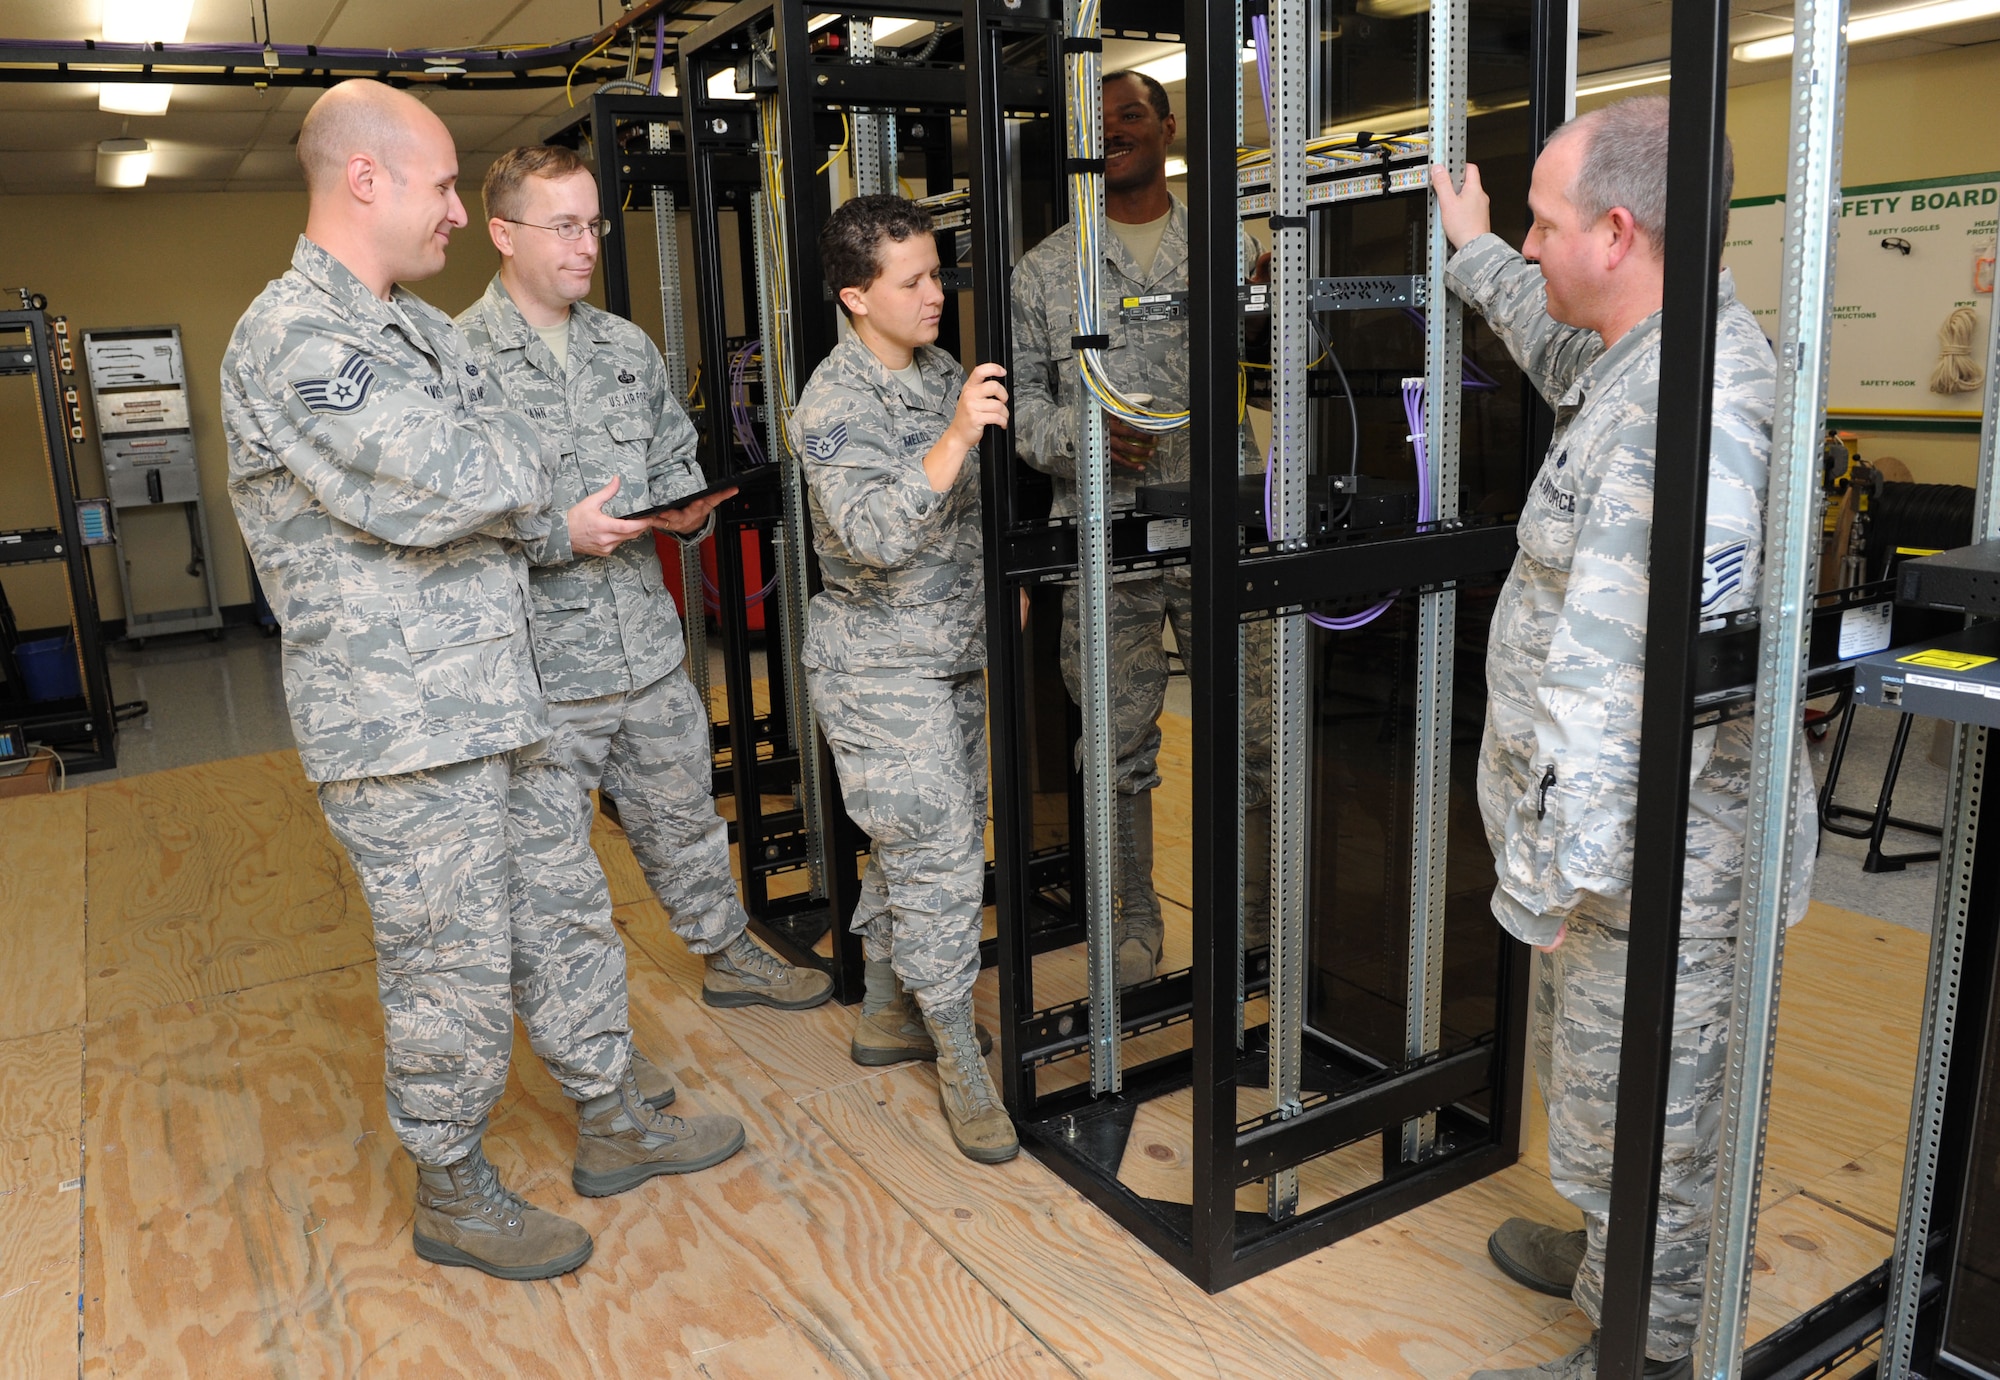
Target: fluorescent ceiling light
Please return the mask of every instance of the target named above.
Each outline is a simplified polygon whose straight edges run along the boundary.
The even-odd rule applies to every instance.
[[[1864,42],[1993,17],[2000,14],[2000,0],[1943,0],[1943,2],[1894,11],[1850,18],[1846,27],[1846,42],[1851,43]],[[1755,62],[1787,58],[1793,53],[1794,35],[1787,33],[1779,36],[1737,44],[1731,51],[1736,60]]]
[[[1579,78],[1576,93],[1580,97],[1592,96],[1670,81],[1669,63],[1663,61],[1590,74]]]
[[[1128,70],[1152,77],[1163,85],[1168,85],[1185,80],[1187,72],[1187,57],[1184,49],[1135,66]],[[1255,46],[1246,46],[1241,51],[1240,60],[1247,65],[1257,60]]]
[[[105,82],[100,84],[99,109],[106,112],[139,116],[156,116],[165,114],[175,87],[170,83],[127,83]]]
[[[910,41],[919,36],[915,31],[935,27],[930,21],[905,18],[877,16],[872,20],[872,40],[878,46],[891,45],[901,41]]]
[[[102,35],[104,41],[118,43],[180,43],[185,41],[194,0],[103,0]]]
[[[146,184],[151,162],[151,152],[146,140],[133,138],[117,138],[100,142],[97,147],[96,183],[100,186],[110,188],[134,188]]]
[[[1165,175],[1169,178],[1183,177],[1187,175],[1189,169],[1187,161],[1183,158],[1177,157],[1170,157],[1165,162],[1164,167]]]

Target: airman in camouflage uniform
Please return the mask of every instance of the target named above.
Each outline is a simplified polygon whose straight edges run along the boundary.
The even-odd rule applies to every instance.
[[[1170,622],[1183,663],[1190,662],[1195,644],[1190,574],[1184,565],[1164,572],[1129,572],[1115,576],[1108,612],[1117,840],[1123,861],[1117,932],[1122,983],[1150,977],[1161,951],[1163,925],[1153,874],[1152,791],[1161,781],[1157,763],[1168,674],[1162,627]],[[1076,226],[1064,224],[1021,258],[1011,286],[1018,454],[1054,479],[1056,516],[1077,513],[1076,470],[1088,397],[1071,342],[1076,332]],[[1127,396],[1147,394],[1155,411],[1184,411],[1189,401],[1187,210],[1166,191],[1163,166],[1156,187],[1171,208],[1152,263],[1143,268],[1109,223],[1101,247],[1099,320],[1111,340],[1102,357],[1109,381]],[[1269,624],[1258,623],[1245,630],[1245,942],[1262,945],[1269,934]],[[1114,508],[1130,508],[1141,486],[1191,480],[1190,437],[1185,428],[1135,443],[1143,467],[1115,462],[1109,466],[1109,501]],[[1073,699],[1082,699],[1076,590],[1065,590],[1059,663]],[[1125,141],[1117,109],[1134,78],[1130,73],[1106,76],[1106,151],[1116,153]],[[1244,473],[1263,469],[1246,424],[1242,432]],[[1259,246],[1244,236],[1245,265],[1256,262]]]
[[[532,641],[558,749],[589,790],[601,784],[614,801],[633,852],[682,941],[705,960],[704,999],[713,1006],[769,1005],[793,1011],[820,1005],[832,994],[827,974],[781,962],[750,939],[730,868],[727,827],[713,806],[711,723],[686,667],[683,633],[647,521],[602,524],[609,537],[580,527],[591,550],[575,550],[571,522],[558,516],[545,538],[528,544]],[[504,267],[457,323],[511,406],[532,420],[554,456],[553,511],[566,516],[586,503],[604,517],[668,503],[705,487],[694,427],[671,394],[661,354],[637,326],[583,301],[598,252],[596,180],[573,150],[541,145],[507,152],[488,170],[483,197]],[[564,320],[562,360],[528,320],[515,294]],[[697,542],[715,526],[711,508],[705,525],[695,515],[680,538]]]
[[[985,1067],[971,1015],[971,991],[979,966],[986,823],[985,638],[977,439],[985,425],[1007,421],[996,366],[984,365],[969,386],[957,361],[933,344],[943,298],[929,216],[897,196],[869,196],[846,203],[830,218],[820,240],[825,275],[855,327],[814,370],[791,420],[824,587],[811,601],[802,655],[814,711],[834,757],[847,810],[873,841],[853,926],[863,937],[870,989],[856,1033],[855,1056],[862,1063],[912,1057],[902,994],[914,996],[938,1063],[943,1111],[963,1153],[995,1163],[1017,1154],[1019,1145]],[[893,371],[884,358],[910,361]]]
[[[585,1118],[575,1176],[583,1192],[629,1187],[639,1160],[652,1174],[700,1167],[734,1152],[743,1134],[732,1118],[659,1118],[633,1091],[623,951],[612,930],[608,890],[589,845],[589,801],[552,751],[528,637],[525,543],[547,539],[549,491],[540,438],[525,418],[501,409],[451,321],[394,282],[441,268],[446,235],[465,218],[453,190],[457,161],[444,126],[415,99],[368,81],[336,86],[310,113],[299,143],[313,210],[289,271],[260,294],[236,326],[221,371],[232,503],[283,632],[283,676],[295,737],[331,830],[347,851],[374,917],[390,1125],[420,1167],[415,1243],[420,1256],[516,1279],[573,1271],[591,1252],[588,1233],[505,1192],[480,1150],[488,1113],[505,1085],[514,1016]]]
[[[1540,957],[1536,1042],[1548,1115],[1551,1179],[1586,1217],[1572,1291],[1535,1262],[1554,1258],[1560,1234],[1517,1218],[1494,1235],[1493,1256],[1512,1276],[1547,1292],[1569,1292],[1594,1323],[1600,1317],[1629,929],[1661,355],[1658,303],[1607,346],[1599,331],[1558,322],[1543,271],[1489,232],[1463,238],[1447,267],[1453,291],[1487,321],[1556,412],[1554,435],[1519,522],[1520,549],[1495,611],[1486,664],[1490,698],[1477,787],[1498,877],[1492,910],[1513,936],[1549,951]],[[1696,733],[1686,836],[1686,870],[1648,1342],[1648,1374],[1684,1375],[1699,1313],[1714,1185],[1744,854],[1752,720],[1743,717]],[[1720,273],[1702,613],[1717,616],[1755,605],[1760,574],[1775,378],[1773,351],[1724,270]],[[1789,902],[1796,921],[1808,900],[1817,823],[1803,751],[1795,767],[1798,809]],[[1543,1369],[1489,1374],[1594,1376],[1596,1351],[1589,1347]],[[1552,142],[1545,157],[1581,158],[1587,133]],[[1625,115],[1665,121],[1664,102]],[[1566,215],[1536,204],[1538,226]],[[1463,197],[1480,196],[1473,168]]]

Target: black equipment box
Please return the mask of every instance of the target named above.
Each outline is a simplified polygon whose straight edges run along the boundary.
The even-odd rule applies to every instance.
[[[1310,532],[1319,537],[1336,530],[1356,530],[1412,524],[1417,518],[1417,496],[1414,482],[1343,473],[1310,475],[1307,479],[1307,515]],[[1136,492],[1136,509],[1143,514],[1160,517],[1187,518],[1192,516],[1191,486],[1187,481],[1140,486]],[[1239,476],[1236,524],[1260,532],[1267,531],[1265,515],[1265,477],[1262,473]]]
[[[1899,567],[1898,601],[1905,605],[1957,612],[1984,617],[2000,617],[2000,540],[1991,540],[1934,555],[1904,560]]]
[[[1861,703],[1963,723],[2000,727],[2000,623],[1985,623],[1921,644],[1896,648],[1866,658],[1855,665],[1854,693]]]

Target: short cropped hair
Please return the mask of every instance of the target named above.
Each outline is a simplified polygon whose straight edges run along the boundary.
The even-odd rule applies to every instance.
[[[1122,80],[1136,80],[1146,90],[1149,103],[1157,116],[1164,120],[1172,115],[1169,95],[1162,83],[1149,74],[1134,70],[1119,70],[1104,75],[1101,80],[1100,90]]]
[[[844,315],[852,315],[838,296],[848,286],[865,290],[882,272],[880,248],[884,239],[900,243],[916,235],[931,235],[934,223],[929,212],[909,199],[890,193],[856,197],[840,205],[827,220],[819,236],[822,275]]]
[[[561,179],[578,172],[592,172],[590,164],[573,149],[559,145],[533,145],[514,148],[502,154],[486,173],[481,190],[482,204],[488,217],[509,220],[518,219],[523,184],[530,177]]]
[[[1615,207],[1625,207],[1657,256],[1663,253],[1667,213],[1669,101],[1664,95],[1633,97],[1576,117],[1557,130],[1558,137],[1573,133],[1586,141],[1578,172],[1568,194],[1571,202],[1587,224],[1594,224]],[[1734,188],[1733,146],[1725,134],[1723,146],[1722,192],[1725,237],[1727,228],[1727,205]]]

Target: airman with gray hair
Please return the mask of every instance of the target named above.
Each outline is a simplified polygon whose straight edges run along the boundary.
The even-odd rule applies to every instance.
[[[1520,549],[1495,611],[1486,661],[1489,696],[1477,791],[1497,870],[1491,909],[1511,935],[1541,950],[1534,1032],[1554,1187],[1583,1213],[1582,1231],[1511,1218],[1488,1241],[1495,1264],[1523,1286],[1574,1300],[1595,1326],[1601,1315],[1628,946],[1660,376],[1668,134],[1667,101],[1647,96],[1581,115],[1552,136],[1535,164],[1528,202],[1534,219],[1519,253],[1495,235],[1476,165],[1457,189],[1443,167],[1431,169],[1438,210],[1455,252],[1446,269],[1455,295],[1483,316],[1556,413],[1555,433],[1517,525]],[[1687,862],[1645,1370],[1646,1377],[1689,1377],[1714,1192],[1728,1019],[1742,885],[1752,722],[1745,717],[1696,733],[1685,838]],[[1772,348],[1720,269],[1702,614],[1719,615],[1754,606],[1760,574],[1775,378]],[[1798,802],[1789,918],[1800,918],[1809,894],[1817,820],[1802,748],[1793,770]],[[1591,1380],[1598,1372],[1595,1334],[1583,1347],[1538,1367],[1478,1373],[1473,1380]]]

